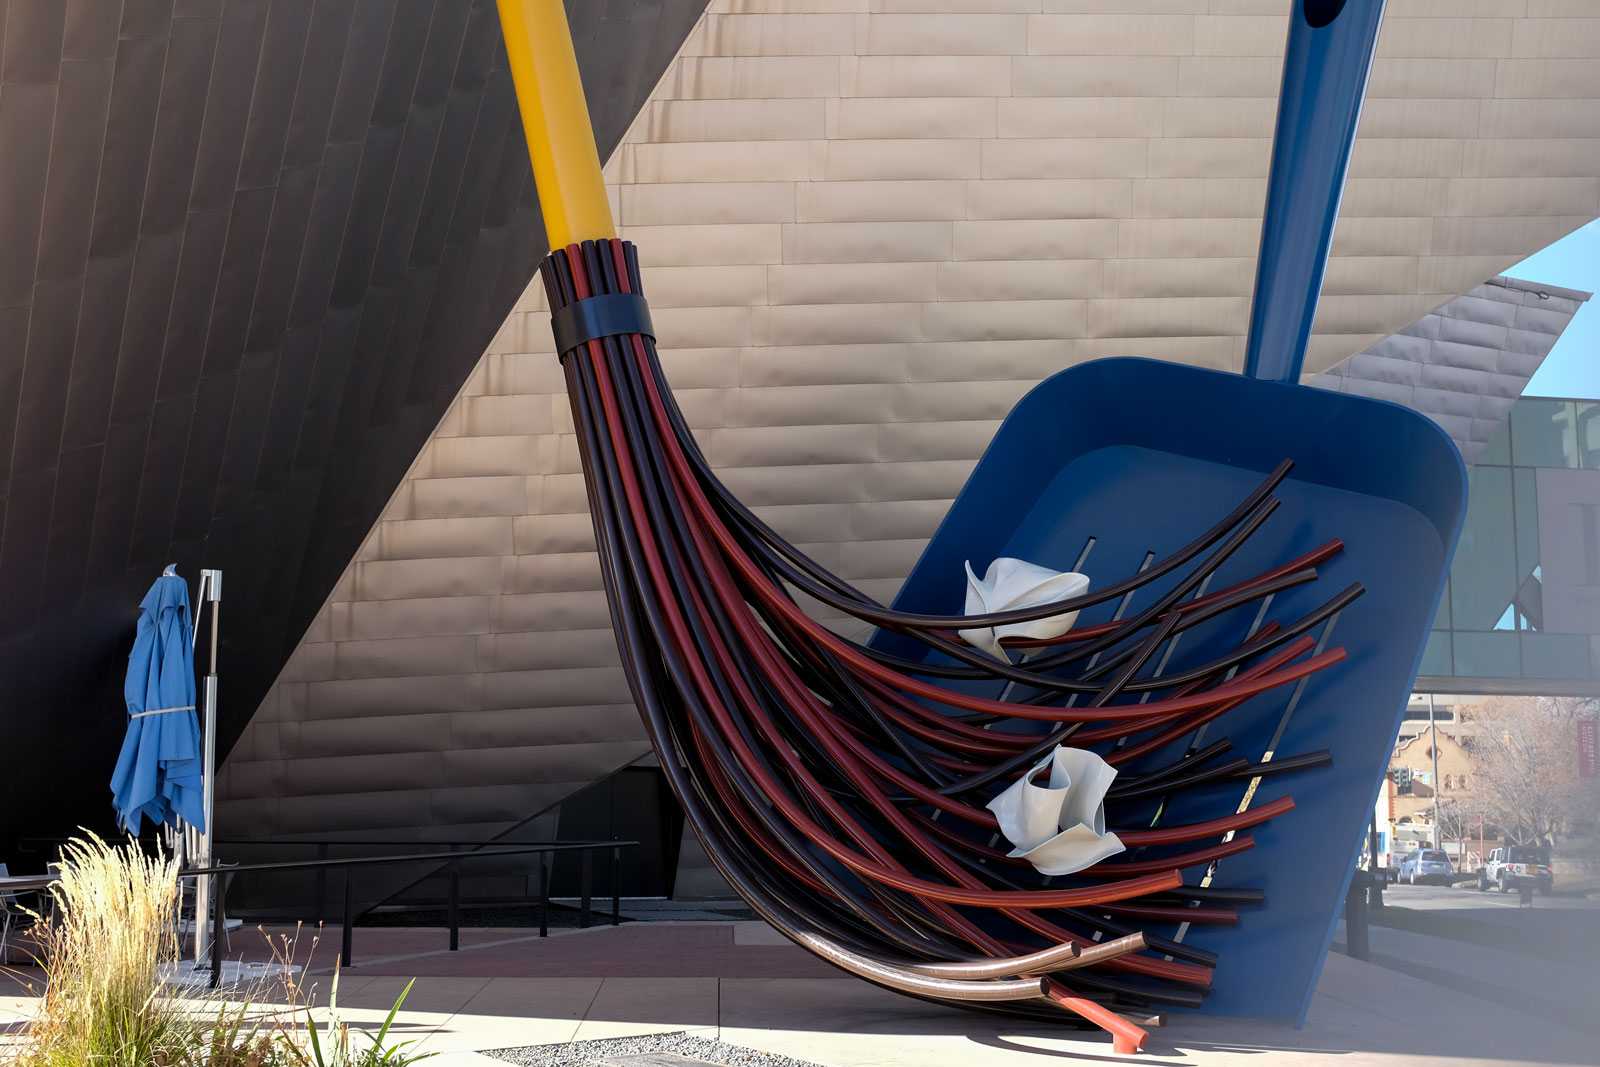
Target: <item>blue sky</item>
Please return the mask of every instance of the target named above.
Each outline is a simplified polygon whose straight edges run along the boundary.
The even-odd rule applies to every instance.
[[[1575,397],[1600,399],[1600,219],[1583,227],[1504,272],[1505,276],[1598,294],[1580,309],[1524,391],[1524,395]]]

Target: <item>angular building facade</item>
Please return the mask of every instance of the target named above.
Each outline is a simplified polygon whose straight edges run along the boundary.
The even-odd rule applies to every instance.
[[[0,4],[0,442],[0,708],[10,752],[0,842],[110,826],[108,778],[127,722],[121,684],[139,598],[169,562],[193,582],[203,566],[225,572],[219,751],[229,750],[544,255],[543,231],[493,0],[7,0]],[[614,145],[705,5],[672,0],[646,5],[571,6],[602,146]]]
[[[40,252],[26,272],[8,255],[0,282],[0,367],[17,393],[0,557],[0,693],[9,728],[38,754],[5,809],[11,838],[108,820],[93,787],[63,788],[69,767],[110,765],[123,729],[120,668],[136,600],[165,563],[225,570],[223,836],[426,838],[556,832],[548,812],[648,751],[617,668],[559,371],[533,271],[543,240],[493,13],[488,0],[7,0],[0,85],[0,238]],[[1010,404],[1049,372],[1107,354],[1240,369],[1286,25],[1281,0],[645,0],[568,5],[619,223],[641,248],[664,359],[693,426],[727,482],[786,535],[861,588],[890,598]],[[1320,372],[1400,331],[1600,213],[1600,14],[1573,0],[1391,0],[1306,370]],[[643,804],[613,784],[612,813]]]
[[[1428,415],[1451,435],[1469,468],[1479,461],[1528,384],[1572,318],[1592,294],[1498,276],[1311,380],[1313,386],[1399,403]]]
[[[1238,370],[1241,362],[1284,35],[1284,5],[1170,2],[1131,15],[1115,4],[712,3],[606,165],[619,223],[640,248],[664,359],[691,423],[723,478],[780,531],[857,586],[890,599],[1011,403],[1047,373],[1097,355],[1142,355]],[[537,284],[501,329],[288,664],[228,763],[226,819],[271,836],[577,836],[579,825],[634,838],[657,814],[594,785],[577,822],[562,801],[649,752],[615,659],[564,393]],[[1496,396],[1526,378],[1567,319],[1516,282],[1480,283],[1600,212],[1600,130],[1586,126],[1600,83],[1587,60],[1564,61],[1589,22],[1561,24],[1579,36],[1558,42],[1547,20],[1463,18],[1458,10],[1396,3],[1385,25],[1307,371],[1339,368],[1340,388],[1386,389],[1363,361],[1421,356],[1432,379],[1503,361]],[[1517,337],[1455,347],[1470,304],[1528,303]],[[1480,440],[1431,394],[1407,398],[1447,423],[1465,448]],[[1404,337],[1431,331],[1444,342],[1417,354]]]

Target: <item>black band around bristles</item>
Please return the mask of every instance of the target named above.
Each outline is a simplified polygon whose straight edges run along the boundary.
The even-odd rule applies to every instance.
[[[647,302],[639,294],[613,293],[587,297],[552,312],[551,323],[558,354],[563,356],[591,340],[610,336],[640,334],[655,340],[654,330]]]

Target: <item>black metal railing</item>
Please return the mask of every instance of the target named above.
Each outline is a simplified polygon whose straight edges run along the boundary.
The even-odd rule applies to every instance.
[[[179,878],[294,870],[326,872],[337,869],[344,871],[343,890],[341,961],[346,968],[352,964],[355,911],[353,868],[374,865],[425,862],[438,862],[449,866],[450,889],[447,910],[450,951],[459,950],[459,866],[463,861],[488,857],[577,852],[582,856],[579,926],[590,926],[594,851],[609,849],[611,853],[612,897],[611,926],[619,925],[621,902],[620,883],[621,849],[638,845],[637,841],[554,842],[462,851],[462,846],[482,842],[452,842],[452,851],[352,857],[326,857],[326,844],[362,845],[362,841],[314,842],[265,841],[257,839],[249,844],[320,844],[318,859],[214,866],[181,870]],[[211,984],[219,985],[222,968],[223,892],[211,893]],[[550,898],[548,870],[542,859],[539,865],[540,937],[548,936]],[[194,926],[198,937],[205,921],[196,915]],[[393,845],[403,843],[390,841],[371,843]],[[409,844],[428,844],[424,842],[403,842]]]
[[[249,838],[216,838],[213,845],[252,849],[264,846],[275,848],[314,848],[317,860],[330,859],[330,849],[338,846],[360,848],[394,848],[407,847],[448,849],[453,852],[487,848],[512,848],[522,845],[588,845],[594,847],[611,846],[610,841],[537,842],[467,840],[451,839],[391,839]],[[312,918],[319,923],[328,919],[328,867],[316,871]],[[515,903],[516,899],[495,898],[470,900],[461,903],[471,905]],[[553,867],[549,872],[541,871],[541,876],[553,881],[556,873]],[[615,867],[612,872],[613,882],[620,876]],[[584,884],[588,884],[590,873],[583,873]],[[586,852],[583,864],[590,864]],[[413,854],[414,858],[424,858],[419,854]],[[456,900],[461,900],[456,889]]]

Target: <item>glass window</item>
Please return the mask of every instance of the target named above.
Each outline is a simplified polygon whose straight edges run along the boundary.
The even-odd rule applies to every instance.
[[[1474,465],[1509,465],[1511,461],[1510,446],[1510,418],[1503,421],[1494,432],[1476,461]]]
[[[1578,402],[1575,406],[1575,433],[1581,465],[1586,469],[1600,469],[1600,404],[1588,402]]]
[[[1510,417],[1512,462],[1520,466],[1543,467],[1578,467],[1578,453],[1575,429],[1576,419],[1575,404],[1570,401],[1523,399],[1516,404]]]
[[[1467,515],[1451,571],[1451,625],[1458,630],[1491,631],[1515,597],[1519,583],[1516,568],[1515,537],[1511,470],[1502,466],[1471,469]]]
[[[1451,636],[1448,631],[1434,630],[1429,633],[1421,661],[1420,674],[1428,676],[1449,676],[1453,674],[1451,651]]]
[[[1536,486],[1537,472],[1532,468],[1520,467],[1512,469],[1517,579],[1520,585],[1532,575],[1539,564],[1539,543],[1538,502]]]
[[[1518,634],[1513,632],[1496,632],[1474,633],[1457,631],[1453,636],[1454,662],[1457,675],[1467,677],[1514,677],[1521,674],[1518,641]]]
[[[1587,635],[1526,632],[1521,635],[1522,641],[1523,668],[1529,677],[1557,679],[1581,679],[1589,676],[1589,639]]]

